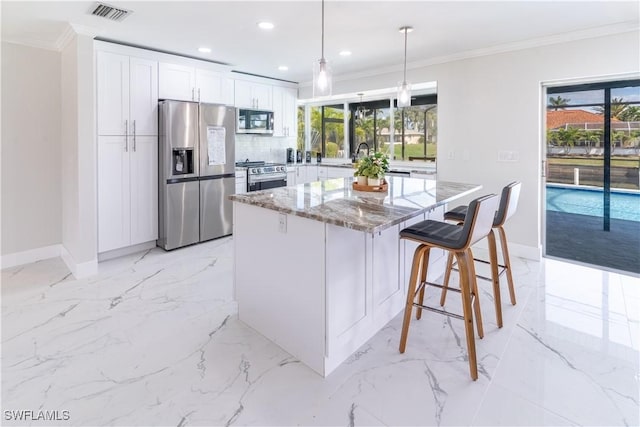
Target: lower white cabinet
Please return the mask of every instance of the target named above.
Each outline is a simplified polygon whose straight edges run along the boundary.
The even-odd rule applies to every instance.
[[[157,136],[98,136],[98,252],[104,252],[155,240],[158,232],[158,141]]]
[[[247,193],[247,171],[245,170],[236,170],[235,175],[235,194],[242,194]]]
[[[327,177],[328,179],[332,178],[353,177],[354,172],[354,168],[342,167],[333,167],[329,166],[328,168],[327,166]]]

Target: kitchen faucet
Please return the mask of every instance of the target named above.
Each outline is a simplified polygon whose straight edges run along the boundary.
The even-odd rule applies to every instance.
[[[360,149],[362,146],[366,147],[367,153],[366,155],[369,156],[370,149],[368,144],[364,142],[363,142],[359,144],[355,151],[353,155],[353,159],[354,161],[360,158]]]

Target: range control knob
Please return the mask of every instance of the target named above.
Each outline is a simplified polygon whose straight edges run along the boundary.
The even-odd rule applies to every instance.
[[[251,169],[251,172],[255,174],[256,172],[257,174],[257,170],[258,169],[255,168]]]

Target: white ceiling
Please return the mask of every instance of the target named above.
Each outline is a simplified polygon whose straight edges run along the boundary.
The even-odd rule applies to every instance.
[[[312,63],[320,58],[321,4],[319,0],[277,1],[106,1],[113,6],[133,10],[133,14],[120,23],[89,15],[96,1],[11,1],[1,0],[2,40],[49,48],[58,48],[70,22],[103,38],[230,64],[234,70],[304,83],[311,79]],[[325,4],[325,56],[332,63],[335,79],[365,73],[402,69],[404,41],[398,27],[409,25],[416,29],[408,36],[408,67],[501,50],[631,30],[639,26],[639,1],[363,1],[327,0]],[[268,31],[260,30],[256,24],[266,20],[275,23],[275,29]],[[212,53],[203,55],[196,50],[201,46],[211,47]],[[353,52],[349,58],[337,54],[345,48]],[[289,71],[278,71],[278,65],[288,65]]]

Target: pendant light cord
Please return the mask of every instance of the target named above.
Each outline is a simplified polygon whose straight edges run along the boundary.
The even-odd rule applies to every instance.
[[[405,27],[404,30],[405,41],[404,46],[404,76],[403,83],[406,83],[406,71],[407,51],[407,38],[408,28]]]
[[[321,41],[321,59],[324,60],[324,0],[322,0],[322,22]]]

